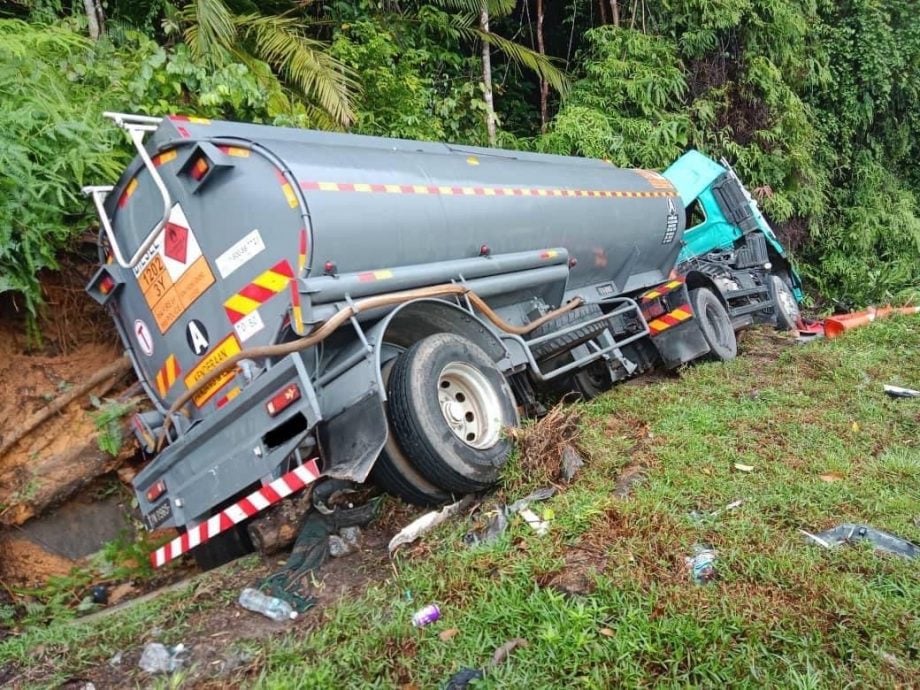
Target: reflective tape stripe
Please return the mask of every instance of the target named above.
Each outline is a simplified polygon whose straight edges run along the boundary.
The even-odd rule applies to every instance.
[[[664,198],[677,196],[675,190],[632,191],[622,190],[583,190],[555,188],[464,187],[419,185],[376,184],[319,181],[300,181],[300,188],[306,191],[377,193],[455,196],[523,196],[554,197],[560,198],[571,197],[606,198]]]
[[[259,306],[286,289],[294,274],[293,269],[287,261],[281,261],[270,269],[255,277],[251,283],[240,290],[237,294],[233,295],[224,302],[225,311],[231,323],[235,324],[244,317],[256,310]]]
[[[652,336],[656,335],[685,321],[693,317],[693,313],[689,304],[685,304],[647,323]]]
[[[251,494],[200,524],[156,550],[149,556],[152,564],[156,569],[239,523],[260,512],[285,496],[300,490],[317,480],[320,475],[317,460],[314,458]]]

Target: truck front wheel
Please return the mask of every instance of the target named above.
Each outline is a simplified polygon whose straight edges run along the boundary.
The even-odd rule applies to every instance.
[[[710,348],[709,359],[717,361],[728,361],[734,359],[737,353],[737,341],[730,317],[722,303],[713,292],[706,288],[698,288],[690,291],[689,295],[694,314],[705,339]]]
[[[423,338],[398,358],[390,374],[387,388],[389,418],[399,446],[428,481],[448,492],[463,493],[483,490],[494,483],[511,450],[511,441],[504,432],[505,427],[516,426],[519,421],[513,395],[502,373],[488,355],[470,340],[453,334],[441,333]]]

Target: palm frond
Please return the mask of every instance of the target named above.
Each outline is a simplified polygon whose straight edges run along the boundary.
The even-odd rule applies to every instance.
[[[564,96],[567,92],[569,87],[568,80],[564,73],[555,65],[553,58],[546,56],[515,42],[490,32],[485,32],[473,27],[456,25],[457,30],[468,38],[475,38],[493,46],[514,62],[536,73],[543,79],[555,90]]]
[[[357,82],[349,69],[325,52],[325,44],[305,35],[297,19],[286,16],[243,15],[232,18],[240,33],[251,42],[249,48],[253,55],[266,62],[307,98],[315,101],[316,105],[330,114],[339,125],[348,125],[354,118],[349,95],[357,90]]]
[[[517,0],[428,0],[428,4],[437,7],[448,10],[456,10],[464,12],[474,13],[478,16],[482,9],[485,3],[490,14],[497,17],[504,16],[512,12],[517,4]]]
[[[223,63],[233,50],[237,39],[237,31],[232,13],[222,0],[194,0],[181,10],[180,17],[185,26],[183,37],[193,59],[214,65]]]

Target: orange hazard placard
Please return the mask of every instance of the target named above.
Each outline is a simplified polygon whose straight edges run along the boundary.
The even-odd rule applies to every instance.
[[[161,333],[165,333],[199,296],[214,283],[214,277],[180,206],[176,204],[172,209],[167,223],[151,247],[133,269],[143,295]]]
[[[200,381],[210,372],[234,355],[241,352],[241,347],[235,335],[231,334],[208,353],[204,357],[189,373],[184,380],[187,388],[190,389]],[[192,397],[196,406],[201,407],[209,401],[220,389],[234,378],[236,372],[231,368],[221,374]]]

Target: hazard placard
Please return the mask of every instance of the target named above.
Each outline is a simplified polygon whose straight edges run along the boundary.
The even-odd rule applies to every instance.
[[[214,277],[180,205],[176,204],[172,208],[167,222],[152,245],[133,269],[142,293],[161,333],[165,333],[199,296],[214,283]]]
[[[236,336],[231,334],[210,351],[189,373],[184,379],[186,386],[190,389],[219,365],[234,355],[240,352],[241,348]],[[225,385],[234,378],[235,372],[233,368],[222,373],[193,396],[193,400],[196,406],[201,407],[205,404]]]

